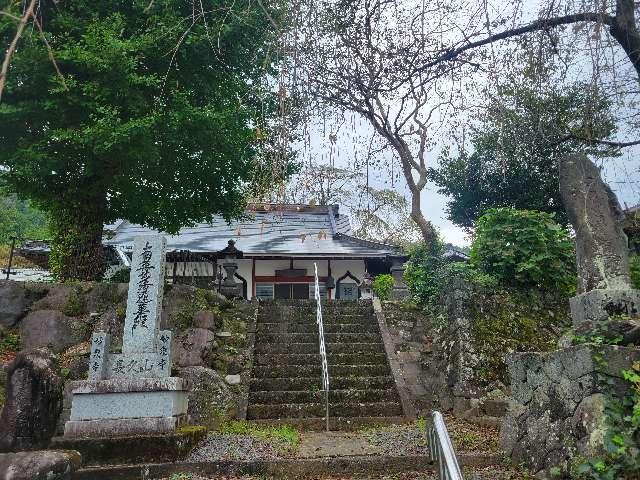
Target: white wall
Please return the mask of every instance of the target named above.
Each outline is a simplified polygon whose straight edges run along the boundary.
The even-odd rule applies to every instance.
[[[262,260],[256,259],[256,270],[255,272],[256,276],[275,276],[275,270],[288,269],[290,265],[290,261],[285,259],[283,260]]]
[[[348,271],[362,281],[365,270],[364,260],[331,260],[332,276],[336,281]],[[183,270],[186,276],[210,276],[215,278],[218,272],[217,266],[209,262],[187,262],[185,267],[185,262],[177,262],[177,276],[183,275]],[[290,265],[290,260],[285,259],[281,260],[255,260],[255,276],[274,276],[276,270],[288,269]],[[313,263],[318,263],[318,276],[323,277],[328,276],[328,260],[295,259],[293,263],[293,268],[305,268],[308,276],[313,276],[314,272]],[[238,259],[238,274],[247,280],[247,287],[248,299],[252,298],[253,291],[252,276],[252,259]],[[167,275],[171,276],[173,272],[173,263],[167,263]],[[222,265],[225,260],[219,260],[217,265]],[[335,288],[332,292],[332,298],[335,298]],[[354,282],[350,278],[347,282]]]

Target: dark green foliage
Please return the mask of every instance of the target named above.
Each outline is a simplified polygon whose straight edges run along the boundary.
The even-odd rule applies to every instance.
[[[569,295],[575,292],[576,282],[574,245],[566,230],[555,222],[553,215],[541,212],[517,210],[509,208],[489,209],[478,221],[471,250],[471,264],[482,273],[495,277],[499,283],[508,287],[527,288],[534,288],[545,291],[557,291]]]
[[[110,282],[113,283],[129,283],[130,279],[130,275],[131,271],[130,267],[126,267],[128,268],[123,268],[119,270],[107,280]]]
[[[55,73],[37,29],[28,28],[14,57],[0,109],[0,165],[9,187],[34,201],[50,215],[54,246],[52,254],[53,270],[61,278],[100,278],[102,271],[102,254],[99,246],[103,223],[122,218],[170,232],[221,213],[228,219],[242,211],[245,192],[261,149],[255,133],[257,126],[267,133],[276,108],[274,97],[265,85],[274,70],[268,51],[275,34],[266,14],[256,2],[216,0],[189,2],[178,0],[81,0],[72,2],[42,3],[41,22],[65,79],[67,90]],[[0,18],[0,43],[6,45],[15,32],[15,23],[8,15]],[[270,2],[270,14],[278,19],[278,5]],[[21,2],[11,2],[10,13],[17,14]]]
[[[630,269],[631,281],[633,288],[640,289],[640,255],[633,255],[630,259]]]
[[[409,251],[410,260],[407,264],[404,276],[410,291],[417,303],[428,308],[432,306],[440,293],[442,285],[441,281],[444,276],[444,272],[446,263],[443,257],[443,246],[441,242],[432,245],[428,245],[424,242],[412,247]]]
[[[613,152],[605,147],[587,143],[589,140],[606,138],[615,132],[615,124],[609,111],[610,101],[591,86],[578,84],[563,91],[552,88],[538,92],[526,85],[510,85],[500,88],[491,106],[471,135],[472,153],[464,151],[458,154],[445,152],[440,160],[440,166],[432,172],[432,179],[439,187],[439,191],[452,199],[448,204],[448,218],[456,224],[470,230],[479,217],[489,208],[502,207],[537,210],[556,214],[557,221],[565,226],[568,222],[558,189],[558,161],[570,152],[583,151],[592,156],[614,156]]]
[[[21,338],[18,332],[0,331],[0,356],[8,352],[18,352],[21,348]]]

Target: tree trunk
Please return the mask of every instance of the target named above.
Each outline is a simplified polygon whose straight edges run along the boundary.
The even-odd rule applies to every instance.
[[[421,191],[411,191],[411,211],[410,216],[417,224],[420,230],[425,243],[431,247],[434,246],[438,239],[438,235],[431,222],[426,219],[421,210],[420,203]]]
[[[53,241],[49,261],[50,270],[58,281],[74,280],[82,280],[93,281],[101,279],[105,268],[105,262],[102,244],[102,237],[106,208],[106,195],[96,195],[73,202],[62,202],[50,210],[50,227]]]

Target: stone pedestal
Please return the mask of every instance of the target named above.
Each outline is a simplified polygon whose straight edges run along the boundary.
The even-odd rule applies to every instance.
[[[579,328],[588,324],[595,325],[601,322],[606,322],[611,316],[622,315],[632,317],[637,317],[640,313],[640,291],[634,289],[628,288],[626,289],[597,289],[586,292],[573,297],[570,300],[571,313],[574,327]]]
[[[182,379],[175,377],[139,379],[122,378],[99,381],[85,381],[74,389],[70,421],[65,424],[65,437],[101,437],[139,435],[153,433],[168,433],[173,431],[186,419],[188,383]]]

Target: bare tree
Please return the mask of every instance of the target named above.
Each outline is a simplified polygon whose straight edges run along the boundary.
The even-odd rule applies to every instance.
[[[437,65],[433,68],[414,69],[415,61],[427,50],[442,51],[441,41],[442,18],[436,14],[447,13],[439,7],[432,9],[433,16],[428,18],[427,9],[420,9],[421,14],[417,14],[413,3],[388,0],[372,0],[350,1],[321,1],[309,22],[307,31],[302,32],[301,67],[304,71],[302,79],[312,96],[331,106],[351,111],[364,117],[391,150],[401,167],[410,195],[410,214],[426,242],[435,242],[437,235],[431,223],[424,215],[421,208],[421,196],[428,182],[429,148],[433,145],[439,121],[447,115],[453,99],[458,94],[458,66]]]

